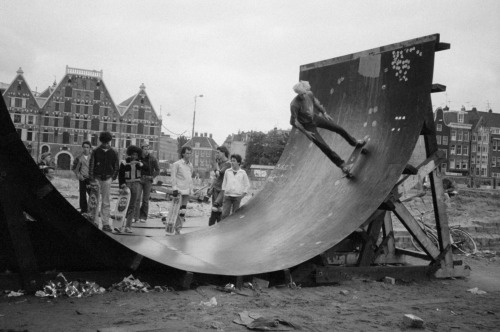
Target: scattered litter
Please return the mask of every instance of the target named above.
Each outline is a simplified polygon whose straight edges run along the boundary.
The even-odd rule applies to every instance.
[[[225,324],[223,322],[217,321],[212,321],[210,324],[210,328],[215,329],[219,331],[224,331]]]
[[[349,291],[345,290],[341,290],[339,293],[345,296],[347,296],[349,293]]]
[[[7,296],[8,297],[17,297],[25,295],[23,290],[20,290],[16,292],[14,291],[10,291]]]
[[[478,287],[476,287],[474,288],[468,289],[467,292],[471,292],[470,293],[478,295],[485,294],[488,292],[481,290],[480,291]]]
[[[173,288],[165,286],[157,286],[153,287],[146,282],[142,282],[138,279],[132,275],[128,275],[130,276],[124,278],[121,282],[114,284],[108,290],[115,290],[125,292],[136,292],[147,293],[151,291],[161,292],[165,292],[174,291]]]
[[[239,318],[232,321],[237,324],[246,326],[249,330],[272,331],[281,331],[300,330],[300,327],[290,322],[284,320],[278,317],[263,317],[259,314],[253,313],[247,311],[239,312]]]
[[[201,300],[200,305],[202,305],[210,307],[217,306],[217,302],[215,297],[212,297],[208,302],[204,302],[202,301]]]
[[[245,282],[243,285],[243,287],[248,288],[253,290],[254,288],[253,284],[249,282]]]
[[[78,298],[91,296],[95,294],[103,294],[106,290],[94,282],[84,281],[74,281],[68,282],[62,273],[60,273],[56,276],[56,280],[51,280],[46,283],[42,290],[40,290],[35,293],[35,296],[40,297],[48,297],[55,298],[63,296],[74,297]]]
[[[422,319],[419,317],[415,315],[411,314],[405,314],[403,318],[403,322],[405,326],[413,328],[423,328],[424,323]]]
[[[395,278],[389,277],[386,276],[384,279],[384,283],[386,283],[390,284],[395,285],[395,280],[396,282]]]

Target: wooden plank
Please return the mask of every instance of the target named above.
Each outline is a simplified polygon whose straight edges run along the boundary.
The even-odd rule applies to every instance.
[[[337,267],[333,266],[323,267],[317,267],[316,274],[316,281],[318,284],[325,283],[339,283],[343,281],[349,280],[355,277],[360,277],[380,280],[387,276],[398,279],[411,280],[430,279],[439,267],[427,265],[425,266],[381,266],[359,267]]]
[[[401,202],[395,201],[397,202],[393,202],[395,208],[393,212],[422,247],[427,254],[434,259],[437,259],[440,253],[439,249],[435,247],[431,240],[427,237],[425,233],[421,228],[418,223],[411,214]]]

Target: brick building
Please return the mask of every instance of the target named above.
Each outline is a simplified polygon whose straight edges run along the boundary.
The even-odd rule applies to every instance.
[[[211,171],[215,162],[217,143],[212,139],[212,134],[202,133],[201,132],[199,136],[197,132],[196,135],[182,146],[188,146],[192,148],[192,160],[194,169],[193,174],[199,173],[200,178],[209,178]]]
[[[121,150],[131,144],[138,144],[147,138],[155,151],[159,148],[159,141],[161,126],[161,119],[157,116],[145,91],[145,86],[141,85],[139,92],[122,103],[117,108],[103,80],[103,72],[99,71],[71,68],[67,66],[65,75],[58,84],[54,84],[38,95],[33,93],[24,77],[22,69],[18,70],[15,78],[2,94],[18,132],[34,159],[38,160],[41,153],[46,152],[51,152],[58,168],[65,170],[69,169],[73,160],[81,151],[81,143],[89,139],[94,147],[99,143],[98,136],[101,131],[110,131],[113,136],[112,147],[116,148],[121,155]]]

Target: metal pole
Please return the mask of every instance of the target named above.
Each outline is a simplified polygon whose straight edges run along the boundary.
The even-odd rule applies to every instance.
[[[196,107],[196,101],[197,97],[203,97],[202,93],[201,95],[196,95],[194,98],[194,104],[193,121],[192,130],[192,134],[191,138],[195,137],[194,136],[195,121]]]

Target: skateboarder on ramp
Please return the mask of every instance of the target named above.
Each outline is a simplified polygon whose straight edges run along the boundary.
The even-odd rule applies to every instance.
[[[334,123],[330,115],[327,114],[325,109],[311,91],[310,85],[308,81],[299,81],[292,89],[298,94],[292,101],[290,107],[291,113],[290,124],[301,131],[307,137],[320,148],[333,163],[343,171],[346,176],[350,177],[350,164],[346,164],[342,158],[330,148],[319,134],[317,128],[322,128],[327,129],[336,133],[343,137],[352,147],[360,148],[366,144],[366,140],[358,140],[353,137],[344,129],[340,126]],[[319,111],[319,115],[315,110]]]

